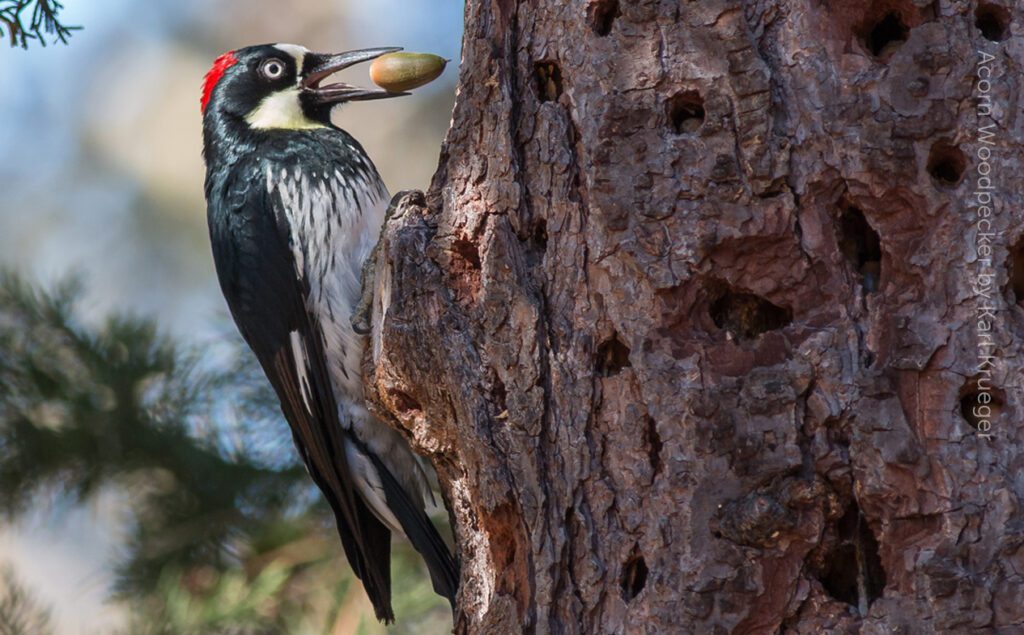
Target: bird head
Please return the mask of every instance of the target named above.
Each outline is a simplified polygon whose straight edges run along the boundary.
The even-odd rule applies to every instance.
[[[394,97],[408,94],[372,88],[364,88],[344,83],[323,83],[330,75],[351,66],[401,49],[395,47],[357,50],[334,54],[313,53],[304,47],[292,44],[269,44],[247,47],[226,53],[217,58],[205,78],[200,106],[207,124],[214,119],[242,122],[252,129],[310,129],[328,126],[331,109],[341,103]]]

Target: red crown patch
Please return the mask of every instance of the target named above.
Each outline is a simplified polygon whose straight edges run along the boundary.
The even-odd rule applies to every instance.
[[[204,81],[201,99],[201,111],[205,112],[208,103],[214,88],[228,68],[238,62],[233,50],[219,56],[214,62],[212,66],[205,76]]]

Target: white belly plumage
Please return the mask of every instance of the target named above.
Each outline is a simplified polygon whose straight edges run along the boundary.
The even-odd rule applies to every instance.
[[[279,196],[291,230],[291,244],[297,276],[308,285],[307,308],[320,325],[340,423],[384,463],[413,498],[421,503],[427,490],[426,480],[415,456],[399,433],[370,414],[365,406],[360,364],[368,339],[352,330],[350,319],[361,292],[361,268],[377,241],[388,202],[387,190],[376,174],[344,179],[340,172],[304,174],[299,168],[275,168],[267,166],[267,187],[271,195]],[[354,444],[348,443],[347,457],[363,496],[378,517],[395,531],[402,531],[386,504],[380,480],[369,459]]]

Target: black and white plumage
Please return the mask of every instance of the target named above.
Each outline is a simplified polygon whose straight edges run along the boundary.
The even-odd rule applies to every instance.
[[[209,73],[203,90],[204,148],[209,227],[219,281],[234,320],[277,393],[297,447],[311,475],[331,505],[347,557],[366,590],[380,620],[394,620],[390,602],[390,532],[404,533],[425,559],[436,591],[453,602],[458,583],[457,563],[424,511],[424,498],[430,494],[425,473],[403,438],[368,412],[364,403],[360,365],[367,338],[354,332],[350,320],[360,296],[360,269],[377,241],[388,200],[387,191],[374,165],[355,139],[329,122],[331,108],[341,102],[395,96],[391,93],[340,84],[320,86],[321,80],[339,69],[395,49],[357,51],[335,55],[314,54],[299,46],[278,44],[245,48],[220,56]]]

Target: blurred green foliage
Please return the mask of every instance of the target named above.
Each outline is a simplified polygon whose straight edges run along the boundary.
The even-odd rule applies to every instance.
[[[235,344],[226,360],[214,361],[196,351],[186,350],[159,332],[152,321],[119,314],[94,325],[76,317],[80,286],[71,282],[47,293],[12,273],[0,274],[0,515],[11,521],[50,492],[66,504],[82,503],[101,491],[115,491],[127,499],[132,511],[128,543],[118,564],[116,595],[131,607],[132,620],[125,634],[295,633],[321,634],[380,630],[340,550],[331,515],[299,465],[272,393],[247,350]],[[451,628],[447,604],[432,593],[418,557],[403,541],[395,541],[395,606],[400,626],[394,632],[444,632]]]

